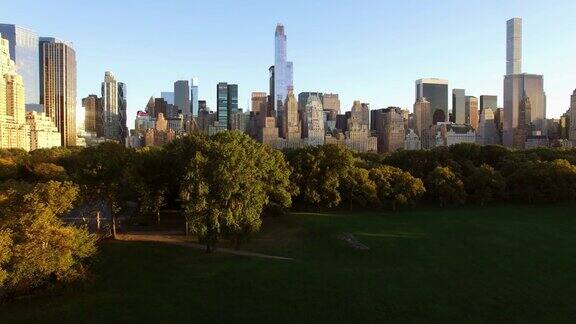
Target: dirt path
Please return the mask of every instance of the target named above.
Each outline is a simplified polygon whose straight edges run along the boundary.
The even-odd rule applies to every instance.
[[[189,241],[183,236],[164,234],[147,234],[143,233],[141,234],[119,234],[117,239],[123,241],[146,242],[154,242],[170,244],[194,249],[205,250],[205,246],[200,244]],[[269,255],[246,251],[223,248],[216,248],[215,252],[256,258],[280,260],[295,260],[291,258]]]

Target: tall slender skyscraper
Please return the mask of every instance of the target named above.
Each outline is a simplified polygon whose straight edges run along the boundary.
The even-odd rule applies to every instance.
[[[182,113],[185,116],[190,116],[192,115],[190,103],[190,88],[188,80],[179,80],[174,83],[174,103]]]
[[[104,80],[101,86],[101,92],[103,108],[103,115],[104,137],[111,140],[120,140],[119,121],[119,106],[118,83],[113,73],[106,70]]]
[[[289,90],[293,90],[293,63],[287,61],[287,37],[285,33],[284,25],[278,24],[275,33],[275,54],[274,77],[274,98],[273,107],[277,112],[277,116],[283,116],[282,112]],[[283,130],[283,124],[281,126],[282,118],[279,118],[279,129]]]
[[[452,110],[453,122],[459,124],[464,124],[466,120],[465,99],[466,98],[464,89],[453,89],[452,94]]]
[[[129,134],[127,124],[127,93],[126,84],[119,82],[118,85],[118,98],[119,104],[118,102],[119,116],[118,120],[119,128],[119,138],[121,143],[126,145],[126,140]]]
[[[39,42],[38,35],[33,31],[16,25],[8,24],[0,24],[0,31],[1,37],[9,41],[9,49],[10,59],[15,61],[16,73],[22,76],[25,89],[25,101],[26,105],[36,105],[40,104],[40,99],[39,88],[40,78],[39,74],[40,70],[39,65]]]
[[[76,62],[76,56],[71,44],[52,38],[40,37],[40,100],[44,107],[46,115],[52,118],[62,137],[62,146],[72,146],[76,145],[76,93],[77,89]]]
[[[518,138],[523,138],[515,135],[518,131],[523,132],[527,130],[518,130],[521,104],[528,99],[530,103],[530,112],[529,116],[521,116],[527,118],[533,127],[529,131],[547,135],[546,126],[546,96],[543,87],[544,84],[542,75],[522,73],[521,65],[522,63],[522,20],[519,18],[514,18],[507,21],[507,51],[506,55],[507,65],[507,73],[504,79],[504,110],[503,133],[503,145],[507,147],[524,148],[524,143],[519,142]]]
[[[240,125],[239,124],[239,119],[238,113],[239,115],[238,98],[238,84],[228,84],[227,89],[227,105],[228,117],[228,130],[238,130]]]
[[[191,111],[193,116],[197,116],[199,111],[199,85],[198,78],[194,77],[191,79],[190,96],[190,101]]]
[[[522,18],[514,18],[507,21],[507,55],[506,73],[507,75],[514,74],[518,74],[522,73]]]
[[[465,107],[466,119],[465,123],[471,126],[472,128],[477,129],[479,121],[478,100],[479,99],[473,96],[466,96],[465,99]]]
[[[229,119],[228,108],[228,83],[222,82],[217,84],[217,119],[219,123],[219,126],[227,127]]]

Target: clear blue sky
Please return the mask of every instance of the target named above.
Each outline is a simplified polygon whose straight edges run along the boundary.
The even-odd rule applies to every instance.
[[[372,108],[391,106],[412,107],[414,100],[414,80],[424,77],[448,78],[451,88],[465,88],[470,95],[497,94],[502,106],[502,82],[505,71],[505,20],[516,16],[524,18],[524,72],[543,74],[548,98],[548,117],[558,117],[568,108],[570,95],[576,87],[576,17],[576,0],[545,1],[527,0],[441,1],[405,0],[401,1],[363,0],[314,1],[310,0],[274,1],[247,0],[241,1],[149,0],[100,1],[58,0],[4,0],[0,7],[0,22],[13,23],[36,30],[41,36],[53,36],[73,42],[77,53],[78,67],[78,99],[92,93],[99,93],[105,70],[111,70],[128,87],[129,125],[132,129],[135,111],[142,109],[151,95],[159,96],[161,91],[171,90],[175,80],[198,76],[200,80],[200,94],[214,110],[216,82],[225,81],[239,84],[241,107],[247,108],[250,91],[268,90],[268,67],[274,63],[274,30],[277,22],[285,23],[288,39],[288,58],[294,62],[295,91],[319,91],[340,93],[343,110],[349,110],[355,98],[371,104]]]

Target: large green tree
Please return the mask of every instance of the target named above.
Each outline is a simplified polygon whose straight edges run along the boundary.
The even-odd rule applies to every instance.
[[[289,176],[290,170],[281,156],[263,145],[255,142],[248,136],[237,132],[225,132],[216,135],[204,145],[198,147],[190,161],[182,187],[181,195],[184,205],[184,210],[190,229],[206,247],[208,252],[212,251],[220,238],[227,238],[237,246],[249,238],[252,234],[260,229],[262,212],[265,206],[272,202],[287,207],[291,204]]]
[[[460,205],[465,203],[466,199],[466,193],[464,184],[457,173],[453,172],[450,167],[436,167],[430,174],[427,179],[427,189],[432,198],[438,201],[441,207],[449,205]]]
[[[420,179],[414,177],[409,173],[398,168],[384,165],[370,170],[369,175],[370,179],[374,182],[377,190],[377,197],[380,203],[384,205],[389,205],[394,211],[398,206],[415,203],[425,192],[425,189],[423,183]]]

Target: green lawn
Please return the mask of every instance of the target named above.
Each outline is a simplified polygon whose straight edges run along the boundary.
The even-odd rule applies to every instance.
[[[293,257],[294,261],[265,260],[217,254],[207,255],[200,251],[166,245],[135,243],[108,243],[103,246],[98,262],[94,267],[94,281],[53,297],[38,297],[20,301],[0,308],[0,322],[215,322],[382,322],[573,322],[576,318],[576,220],[575,205],[553,206],[503,206],[486,208],[438,209],[388,213],[366,212],[351,214],[343,211],[331,213],[296,213],[289,217],[267,221],[263,230],[244,250]],[[365,251],[354,250],[336,237],[343,232],[352,233],[371,250]]]

